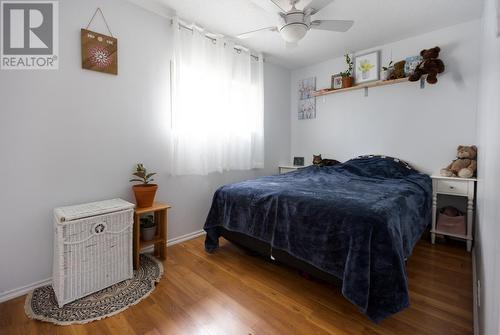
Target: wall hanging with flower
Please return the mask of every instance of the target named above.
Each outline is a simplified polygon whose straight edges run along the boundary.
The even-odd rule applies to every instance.
[[[82,68],[105,73],[117,75],[118,73],[118,58],[117,54],[118,48],[118,41],[114,37],[100,8],[97,8],[86,28],[81,30],[81,44]],[[98,12],[100,13],[111,36],[109,36],[92,31],[88,29],[93,20]]]

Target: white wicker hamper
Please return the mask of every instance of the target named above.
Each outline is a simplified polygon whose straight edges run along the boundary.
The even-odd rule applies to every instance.
[[[114,199],[104,201],[54,209],[54,235],[53,287],[59,307],[124,280],[132,278],[133,274],[132,253],[133,212],[134,205],[121,199]]]

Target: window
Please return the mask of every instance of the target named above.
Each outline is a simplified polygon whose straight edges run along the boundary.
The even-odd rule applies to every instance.
[[[232,42],[221,37],[209,38],[204,31],[196,27],[187,29],[174,20],[174,49],[172,77],[172,115],[170,157],[171,171],[174,175],[193,174],[206,174],[217,171],[232,170],[242,170],[263,167],[263,61],[260,54],[257,60],[248,50],[235,46]]]

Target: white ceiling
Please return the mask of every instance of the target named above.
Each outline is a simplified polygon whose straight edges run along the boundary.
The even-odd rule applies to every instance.
[[[241,44],[265,53],[267,60],[291,68],[299,68],[342,55],[346,51],[362,50],[471,20],[480,18],[483,0],[334,0],[313,18],[318,19],[336,19],[355,20],[354,26],[346,33],[342,33],[314,30],[309,31],[305,38],[299,42],[299,46],[288,50],[278,33],[266,32],[256,37],[244,40]],[[179,17],[189,22],[194,22],[210,31],[230,36],[235,36],[244,32],[275,25],[277,21],[274,15],[267,12],[257,6],[250,0],[156,0],[176,12]],[[287,9],[288,0],[277,0]],[[303,6],[311,0],[302,0],[297,7]]]

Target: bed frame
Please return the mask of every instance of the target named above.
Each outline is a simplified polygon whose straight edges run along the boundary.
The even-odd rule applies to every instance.
[[[253,255],[256,255],[265,259],[274,261],[285,265],[300,271],[303,274],[319,279],[328,283],[337,285],[341,284],[341,280],[334,276],[328,273],[323,271],[312,265],[295,257],[284,251],[279,249],[272,249],[272,257],[270,257],[271,251],[271,245],[258,239],[248,236],[244,234],[223,229],[221,236],[227,240],[243,248]],[[406,267],[408,263],[408,258],[404,258]]]
[[[336,277],[313,266],[297,258],[282,250],[276,249],[272,249],[272,257],[270,257],[271,252],[271,248],[270,244],[244,234],[223,229],[221,236],[227,240],[249,251],[253,254],[283,264],[298,270],[307,275],[335,285],[341,284],[341,280]]]

